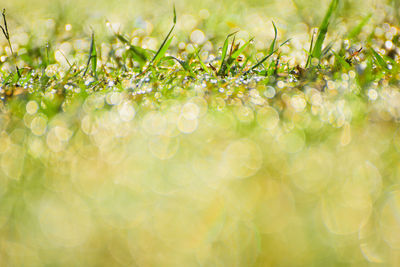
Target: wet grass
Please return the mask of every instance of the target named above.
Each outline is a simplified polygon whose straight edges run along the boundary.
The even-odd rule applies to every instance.
[[[257,32],[245,34],[234,27],[225,33],[217,25],[191,28],[189,36],[183,36],[179,29],[192,18],[173,6],[165,32],[151,37],[149,21],[138,21],[144,25],[129,32],[111,21],[86,33],[60,15],[59,19],[46,21],[53,30],[51,36],[39,45],[34,34],[22,31],[15,19],[7,25],[8,18],[3,11],[3,42],[0,46],[0,265],[9,266],[31,265],[86,266],[225,266],[393,265],[398,262],[400,197],[399,184],[400,137],[398,127],[400,116],[399,52],[400,30],[392,14],[377,24],[374,13],[368,13],[349,25],[340,14],[351,2],[333,0],[321,6],[319,26],[300,33],[303,39],[288,36],[282,22],[269,19],[263,27],[268,29],[269,37],[260,41],[256,38]],[[307,18],[306,3],[295,1],[296,17]],[[299,26],[314,23],[311,18]],[[207,17],[207,10],[201,10],[202,16]]]

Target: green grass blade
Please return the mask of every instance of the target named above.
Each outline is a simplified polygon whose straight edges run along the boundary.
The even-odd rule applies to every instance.
[[[156,63],[162,58],[163,58],[170,45],[172,41],[172,38],[169,38],[160,48],[160,49],[154,59],[153,62]]]
[[[269,58],[276,52],[278,51],[280,47],[281,47],[288,43],[291,39],[289,39],[287,40],[280,45],[279,48],[278,48],[273,51],[266,56],[254,65],[247,71],[243,74],[245,75],[249,73],[251,71],[259,67],[260,66]]]
[[[189,75],[193,77],[195,76],[193,71],[189,63],[185,61],[179,59],[173,56],[167,56],[160,59],[163,60],[174,60],[178,62],[183,68],[183,69],[191,74]]]
[[[91,52],[92,70],[93,72],[95,77],[97,77],[97,52],[96,48],[94,32],[92,34],[92,41],[93,43],[91,51],[93,52]]]
[[[221,63],[220,68],[218,72],[219,76],[223,71],[224,67],[226,63],[225,64],[225,60],[227,53],[229,42],[229,38],[237,33],[238,32],[234,32],[234,33],[229,34],[226,38],[224,42],[224,44],[222,50]]]
[[[169,46],[172,39],[171,37],[171,40],[169,39],[171,34],[173,31],[176,25],[176,21],[177,21],[175,5],[174,4],[173,10],[174,16],[173,21],[173,25],[171,29],[164,40],[163,41],[160,47],[154,56],[150,63],[150,65],[157,61],[164,56],[159,54],[162,53],[164,50],[164,55],[165,53],[165,51],[169,48],[164,48],[168,41],[168,46]]]
[[[146,64],[147,60],[149,60],[149,57],[145,50],[143,48],[131,45],[130,47],[129,45],[129,50],[131,53],[133,58],[139,62],[139,64],[143,65]]]
[[[44,50],[45,55],[43,57],[44,68],[46,68],[49,64],[50,66],[50,58],[49,54],[50,44],[47,42],[45,47],[44,48],[45,52]]]
[[[285,45],[291,41],[293,39],[291,38],[288,39],[282,43],[279,47],[281,47]],[[277,51],[276,49],[275,51]]]
[[[91,62],[92,62],[92,69],[95,74],[96,74],[96,70],[94,68],[93,70],[93,66],[97,67],[97,55],[96,51],[93,51],[97,49],[95,49],[94,32],[92,32],[91,41],[90,49],[89,51],[89,55],[85,71],[84,70],[83,76],[85,76],[89,68]],[[95,60],[96,62],[94,64],[93,62]],[[93,54],[94,56],[95,59],[94,58],[93,60]]]
[[[252,38],[242,46],[236,50],[229,56],[228,60],[226,60],[226,65],[224,65],[224,70],[223,68],[224,73],[228,68],[228,70],[230,69],[232,65],[235,61],[249,44],[251,43],[254,38]]]
[[[234,61],[244,50],[254,39],[255,38],[252,38],[242,46],[231,55],[231,59],[232,57]]]
[[[308,57],[307,60],[306,65],[305,67],[307,68],[311,62],[312,55],[312,51],[314,43],[314,40],[315,32],[313,32],[311,40],[309,49],[308,53]]]
[[[274,22],[272,21],[273,26],[274,30],[274,38],[269,48],[267,56],[266,56],[253,66],[246,72],[244,73],[246,74],[251,71],[255,69],[261,65],[279,49],[279,48],[275,50],[276,40],[277,42],[278,31]],[[290,39],[288,39],[288,40],[281,44],[280,47],[290,41]]]
[[[328,31],[329,23],[330,25],[330,20],[334,12],[337,8],[339,1],[340,0],[332,0],[327,11],[323,20],[319,28],[319,32],[315,44],[314,48],[312,52],[312,57],[319,59],[321,58],[322,54],[322,49],[325,38]]]
[[[200,49],[197,49],[196,54],[197,59],[198,59],[200,64],[204,71],[208,72],[206,73],[210,73],[209,67],[208,69],[207,67],[201,59],[200,56],[199,52],[200,54]]]
[[[226,38],[224,42],[223,48],[222,49],[221,64],[220,70],[221,69],[224,63],[228,48],[229,42],[229,37],[233,35],[234,34],[229,34]]]
[[[173,23],[176,24],[177,20],[177,18],[175,4],[173,6],[173,12],[174,16],[173,19]]]
[[[10,35],[8,29],[7,21],[6,16],[6,9],[3,9],[2,14],[4,27],[0,25],[0,29],[1,29],[8,43],[9,47],[10,50],[13,57],[14,62],[17,73],[19,78],[21,77],[21,74],[18,66],[17,65],[16,57],[15,56],[11,42]]]
[[[332,48],[335,42],[333,41],[331,42],[324,48],[322,52],[322,56],[324,56],[329,53],[329,52]]]
[[[271,44],[269,49],[269,53],[272,53],[274,51],[275,47],[275,46],[277,39],[278,32],[275,24],[273,20],[272,22],[274,30],[274,38]]]
[[[145,65],[147,61],[151,59],[150,53],[156,53],[152,51],[147,49],[141,48],[142,47],[132,45],[125,37],[120,34],[116,34],[117,39],[128,46],[133,59],[137,61],[141,66]]]
[[[378,64],[379,65],[384,68],[387,69],[388,69],[386,61],[383,59],[381,55],[374,50],[375,49],[370,48],[370,50],[375,60]]]
[[[335,58],[341,66],[342,67],[346,69],[350,68],[352,66],[349,63],[333,50],[332,51],[332,52],[335,57]]]

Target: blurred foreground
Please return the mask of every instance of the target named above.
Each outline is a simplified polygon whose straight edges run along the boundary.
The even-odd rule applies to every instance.
[[[126,100],[124,93],[93,94],[80,104],[78,100],[67,111],[48,119],[39,110],[35,101],[13,103],[14,112],[24,114],[21,118],[5,111],[1,116],[0,160],[1,172],[0,201],[1,261],[3,266],[38,266],[52,264],[71,266],[120,265],[159,266],[206,266],[331,265],[346,264],[358,266],[370,263],[396,264],[399,260],[400,228],[398,217],[400,212],[399,161],[400,138],[396,123],[390,122],[393,108],[382,101],[373,102],[373,109],[356,99],[342,103],[319,102],[321,95],[316,91],[286,95],[289,105],[281,118],[275,108],[268,105],[271,90],[260,95],[253,89],[242,96],[252,108],[237,103],[226,107],[223,93],[207,99],[201,92],[190,91],[186,99],[164,101],[157,111],[146,105],[139,106]],[[315,101],[311,106],[321,117],[317,118],[304,109],[306,101]],[[346,116],[353,116],[354,123],[346,123]],[[327,108],[334,108],[328,115]],[[254,105],[258,101],[265,104]]]

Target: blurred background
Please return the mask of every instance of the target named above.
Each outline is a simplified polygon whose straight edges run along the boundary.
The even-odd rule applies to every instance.
[[[118,1],[89,0],[83,1],[74,0],[62,1],[40,0],[36,1],[22,0],[4,1],[1,6],[7,8],[9,15],[15,22],[24,27],[30,29],[32,33],[44,28],[48,19],[53,20],[53,29],[61,32],[66,24],[72,24],[73,30],[79,33],[83,30],[89,32],[90,26],[100,33],[106,29],[105,25],[106,21],[117,24],[117,28],[129,33],[136,28],[144,28],[153,37],[160,38],[161,33],[165,34],[172,21],[172,5],[176,4],[178,19],[178,25],[177,30],[179,39],[183,41],[189,37],[192,30],[197,28],[205,32],[209,39],[224,37],[234,29],[240,29],[246,32],[248,36],[255,36],[257,40],[264,41],[265,38],[273,35],[271,20],[276,22],[280,32],[292,37],[298,34],[307,34],[310,29],[319,25],[330,1],[324,0],[287,0],[277,1],[271,0],[265,1],[253,0],[241,1],[237,0],[203,1],[160,1],[153,0],[145,1],[124,0]],[[344,34],[347,27],[355,26],[360,20],[369,14],[373,14],[373,22],[379,23],[384,20],[397,22],[398,0],[342,0],[340,4],[340,15],[335,24],[336,32]]]

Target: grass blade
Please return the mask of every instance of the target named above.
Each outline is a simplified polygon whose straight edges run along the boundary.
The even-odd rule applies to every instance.
[[[218,72],[218,75],[221,75],[223,73],[225,64],[225,60],[227,53],[229,42],[229,38],[237,33],[238,32],[234,32],[234,33],[229,34],[226,38],[224,42],[223,48],[222,49],[221,64],[220,68]]]
[[[150,65],[157,61],[164,56],[160,53],[164,52],[165,55],[165,52],[168,48],[165,49],[166,44],[170,45],[172,38],[171,39],[171,40],[169,39],[171,34],[173,31],[176,25],[176,21],[177,21],[175,5],[173,7],[173,12],[174,16],[173,21],[173,25],[166,37],[163,41],[160,47],[154,56],[150,63]]]
[[[275,23],[272,21],[273,26],[274,30],[274,38],[271,44],[269,49],[269,53],[272,53],[274,51],[276,42],[277,41],[277,37],[278,33]]]
[[[335,43],[333,40],[332,42],[331,42],[324,48],[322,52],[322,56],[324,56],[329,53],[329,52],[332,48]]]
[[[92,32],[91,43],[89,53],[89,55],[86,68],[83,74],[83,76],[85,76],[89,68],[91,61],[92,63],[92,70],[95,76],[97,77],[97,54],[95,46],[95,43],[94,32]]]
[[[278,51],[280,47],[281,47],[288,43],[291,39],[289,39],[284,42],[276,49],[270,53],[254,65],[247,71],[243,74],[245,75],[262,65],[267,59],[271,57],[274,53]]]
[[[147,49],[141,48],[142,47],[132,45],[125,37],[120,34],[116,34],[117,39],[128,46],[133,59],[137,61],[141,66],[144,66],[146,63],[151,57],[149,54],[151,52],[156,53],[152,51]]]
[[[335,58],[342,68],[343,68],[347,69],[351,67],[351,65],[344,59],[338,54],[333,50],[332,51],[332,52],[335,57]]]
[[[334,12],[337,8],[339,0],[332,0],[327,11],[323,20],[319,28],[319,32],[315,44],[314,48],[312,52],[312,57],[319,59],[321,58],[322,54],[322,49],[324,41],[325,40],[328,29],[330,22],[330,20]]]
[[[21,74],[19,68],[18,68],[14,52],[11,44],[10,35],[8,29],[7,21],[6,16],[6,11],[7,10],[3,9],[2,13],[4,28],[1,24],[0,26],[0,30],[1,29],[7,41],[12,55],[14,60],[16,70],[19,78],[21,77]]]
[[[307,61],[305,67],[307,68],[311,62],[312,55],[312,51],[314,43],[315,32],[313,32],[310,44],[310,47],[309,48]]]
[[[221,74],[225,74],[226,70],[230,70],[232,65],[235,61],[249,44],[253,41],[254,38],[251,38],[250,40],[245,43],[245,44],[238,48],[236,47],[232,50],[229,57],[226,61],[224,66],[222,70],[221,68]],[[232,47],[234,47],[234,43],[232,43]]]
[[[174,16],[173,19],[173,23],[176,24],[177,20],[177,18],[175,4],[173,6],[173,12]]]
[[[254,37],[252,38],[237,50],[231,55],[231,59],[232,57],[234,61],[244,50],[254,39]]]
[[[94,31],[92,34],[92,41],[93,45],[91,45],[92,47],[91,51],[92,65],[92,70],[94,74],[95,77],[97,77],[97,52],[95,42]]]
[[[183,68],[185,71],[189,72],[192,77],[194,77],[195,76],[191,67],[189,63],[185,61],[179,59],[173,56],[168,56],[161,59],[164,60],[171,60],[169,59],[177,61]]]
[[[211,73],[207,67],[201,59],[200,56],[200,49],[197,49],[196,54],[197,59],[198,59],[200,64],[204,71],[208,72],[206,73]]]
[[[386,69],[388,69],[386,61],[383,59],[381,55],[374,50],[375,49],[370,48],[370,50],[375,59],[379,66],[380,65],[382,67]]]
[[[162,58],[163,58],[170,45],[172,41],[172,38],[169,38],[160,48],[153,60],[153,62],[157,62]]]

